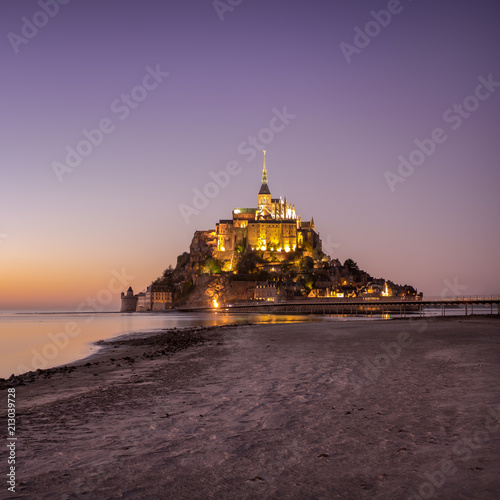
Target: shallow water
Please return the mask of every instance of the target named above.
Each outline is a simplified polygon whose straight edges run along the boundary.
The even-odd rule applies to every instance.
[[[8,377],[12,373],[17,374],[32,370],[41,369],[62,365],[85,357],[99,349],[93,343],[101,339],[107,339],[128,333],[147,332],[166,329],[221,325],[233,323],[243,324],[251,322],[265,323],[311,321],[313,317],[282,315],[231,315],[220,313],[142,313],[138,314],[124,313],[97,313],[93,314],[73,313],[4,312],[0,314],[0,377]]]
[[[280,323],[314,321],[326,321],[375,320],[395,318],[399,315],[380,314],[371,316],[292,315],[204,313],[180,313],[176,312],[162,313],[96,313],[92,314],[64,312],[0,312],[0,377],[6,378],[11,375],[38,369],[43,369],[61,365],[86,357],[99,349],[93,343],[101,339],[107,339],[128,333],[149,332],[156,330],[230,324],[261,323]],[[447,316],[464,314],[463,308],[449,308],[446,312]],[[441,316],[440,309],[425,309],[425,316]],[[474,308],[475,313],[489,313],[489,308]]]

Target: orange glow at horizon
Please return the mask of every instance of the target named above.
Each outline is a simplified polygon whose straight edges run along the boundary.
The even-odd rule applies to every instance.
[[[135,266],[129,266],[134,273],[133,274],[120,265],[109,266],[102,262],[83,261],[80,255],[71,254],[63,259],[59,254],[43,259],[27,258],[23,256],[12,257],[6,261],[3,257],[0,266],[0,310],[31,310],[35,309],[60,310],[95,310],[100,311],[119,310],[120,294],[130,286],[144,287],[148,284],[147,280],[137,279]],[[152,271],[152,280],[155,272]]]

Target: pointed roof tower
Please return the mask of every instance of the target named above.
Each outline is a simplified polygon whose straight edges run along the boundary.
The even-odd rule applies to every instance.
[[[265,157],[266,153],[266,150],[263,150],[264,158],[263,163],[262,180],[262,184],[259,193],[259,195],[264,194],[271,194],[269,188],[267,184],[267,174]]]

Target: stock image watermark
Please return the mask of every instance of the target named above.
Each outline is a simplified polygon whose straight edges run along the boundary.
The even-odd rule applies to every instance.
[[[460,296],[468,287],[467,285],[462,285],[458,283],[458,277],[455,277],[452,284],[447,278],[443,282],[445,286],[441,292],[441,298],[455,298]]]
[[[378,37],[382,31],[390,25],[394,17],[403,12],[404,8],[401,4],[400,0],[390,0],[387,4],[387,8],[379,11],[374,10],[370,11],[370,20],[362,27],[354,26],[354,36],[352,43],[342,42],[338,45],[348,64],[352,62],[354,55],[360,55],[363,49],[369,46],[374,38]]]
[[[213,0],[212,4],[218,17],[221,22],[225,20],[225,15],[228,13],[232,13],[235,9],[237,7],[243,3],[243,0]]]
[[[413,347],[413,339],[408,331],[399,332],[393,342],[381,342],[379,352],[369,358],[363,359],[363,367],[357,374],[353,373],[349,375],[348,379],[349,383],[353,385],[355,392],[359,395],[362,389],[371,385],[379,378],[383,371],[389,369],[394,362],[400,357],[404,350]],[[428,329],[428,321],[424,319],[420,319],[416,320],[412,318],[411,323],[414,328],[418,333],[422,333]]]
[[[34,38],[38,35],[39,31],[47,25],[59,12],[61,6],[68,4],[72,0],[39,0],[37,3],[40,8],[31,16],[31,19],[25,16],[21,17],[21,26],[19,30],[20,34],[13,32],[8,32],[7,37],[15,54],[19,54],[21,46],[26,45]]]
[[[8,450],[7,463],[8,468],[7,477],[8,492],[15,493],[16,481],[16,443],[17,439],[16,434],[16,388],[9,388],[7,391],[7,443],[6,445]]]
[[[421,139],[415,139],[414,143],[417,147],[405,156],[399,155],[397,159],[399,163],[396,169],[397,173],[389,170],[384,172],[384,177],[391,192],[395,192],[397,183],[404,183],[415,171],[415,167],[420,167],[438,150],[438,146],[446,142],[449,138],[451,131],[457,131],[470,116],[478,110],[482,102],[488,100],[500,86],[500,82],[494,80],[493,74],[489,74],[488,77],[478,76],[477,79],[479,83],[471,94],[467,96],[459,103],[455,103],[443,112],[442,118],[447,127],[437,127],[433,129],[427,138]]]
[[[48,341],[42,347],[30,349],[31,357],[30,368],[24,365],[20,365],[16,368],[18,373],[23,373],[34,370],[48,368],[50,361],[54,359],[64,350],[68,347],[72,339],[84,333],[76,321],[67,321],[63,330],[55,333],[47,333]],[[127,288],[135,277],[127,275],[123,268],[120,273],[115,270],[111,271],[112,277],[110,279],[106,288],[102,288],[94,297],[87,297],[86,301],[79,304],[76,310],[81,313],[88,313],[88,315],[84,320],[85,323],[89,323],[95,319],[95,314],[104,311],[106,306],[110,305],[115,296],[119,295],[123,287]]]
[[[68,144],[65,149],[66,154],[63,162],[52,162],[51,166],[59,182],[62,183],[64,174],[73,172],[76,168],[82,164],[83,160],[91,155],[95,149],[103,143],[106,136],[112,133],[116,130],[116,123],[112,118],[106,117],[102,117],[95,128],[87,129],[83,129],[81,133],[83,137],[73,146]],[[146,99],[150,92],[158,88],[161,83],[168,77],[170,73],[162,71],[158,63],[153,69],[150,65],[146,67],[146,73],[139,84],[132,88],[129,93],[124,93],[110,103],[110,111],[117,116],[120,121],[125,121],[136,108]]]
[[[200,189],[196,187],[192,190],[194,195],[190,204],[182,203],[178,205],[179,210],[186,224],[190,223],[190,218],[199,214],[209,205],[210,201],[218,196],[222,190],[228,186],[232,178],[240,174],[243,170],[241,165],[237,160],[232,160],[227,163],[225,168],[216,172],[212,171],[209,172],[210,180]],[[246,161],[250,162],[256,158],[257,154],[273,141],[276,134],[282,133],[285,129],[297,115],[291,114],[287,111],[287,107],[285,105],[281,111],[274,107],[272,111],[273,115],[269,121],[268,126],[260,129],[256,135],[250,135],[237,146],[237,152],[241,155],[246,157]]]
[[[8,236],[8,234],[4,233],[0,233],[0,245],[2,244],[3,240],[5,240]]]
[[[436,469],[432,472],[424,472],[425,479],[416,489],[412,487],[408,489],[408,495],[407,500],[419,500],[431,498],[438,493],[438,490],[443,487],[450,478],[457,473],[459,469],[456,464],[457,460],[463,463],[467,462],[485,446],[491,442],[492,438],[492,434],[497,434],[500,430],[500,408],[495,409],[488,408],[488,417],[481,428],[477,428],[467,437],[462,438],[456,441],[451,448],[452,458],[442,461]]]
[[[331,257],[335,255],[336,251],[337,250],[341,247],[340,243],[334,241],[330,234],[329,236],[328,234],[327,239],[323,241],[322,245],[322,249],[324,253]]]
[[[363,388],[373,384],[379,377],[382,371],[386,370],[401,354],[404,348],[411,347],[413,340],[408,332],[400,332],[394,342],[380,343],[380,352],[369,358],[365,358],[363,362],[364,366],[359,375],[351,374],[348,379],[353,386],[356,393],[359,394]]]

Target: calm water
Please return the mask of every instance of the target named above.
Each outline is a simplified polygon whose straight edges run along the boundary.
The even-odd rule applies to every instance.
[[[316,321],[359,320],[389,319],[398,315],[375,315],[371,317],[341,317],[325,315],[319,316],[277,315],[206,313],[142,313],[138,314],[122,313],[100,313],[92,314],[70,313],[0,312],[0,377],[7,378],[12,373],[17,374],[32,370],[41,369],[62,365],[85,357],[99,349],[92,343],[101,339],[107,339],[128,333],[149,332],[157,330],[198,326],[222,325],[232,323],[274,323]],[[463,308],[451,309],[446,312],[447,316],[464,314]],[[427,309],[424,316],[440,316],[440,309]],[[474,308],[474,314],[489,313],[489,308]]]
[[[17,374],[32,370],[41,369],[62,365],[83,358],[96,351],[98,347],[92,344],[97,340],[110,338],[129,333],[148,332],[164,329],[219,325],[250,322],[267,323],[311,321],[313,317],[281,315],[229,315],[221,313],[179,313],[157,314],[98,313],[94,314],[58,313],[0,312],[0,377],[6,378],[13,373]]]

